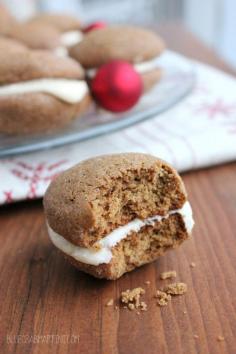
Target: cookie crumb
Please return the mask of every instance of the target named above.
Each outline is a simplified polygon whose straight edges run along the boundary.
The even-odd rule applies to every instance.
[[[139,308],[143,311],[147,310],[147,306],[145,302],[140,302],[140,298],[145,292],[145,290],[143,288],[139,287],[131,290],[129,289],[121,293],[121,302],[125,304],[127,304],[128,308],[132,311]]]
[[[173,283],[166,286],[163,291],[168,294],[173,295],[182,295],[187,292],[187,285],[184,283],[179,282],[177,283]]]
[[[145,284],[149,286],[150,285],[150,281],[145,281]]]
[[[196,267],[196,263],[195,262],[191,262],[190,265],[191,269],[192,268]]]
[[[107,307],[112,306],[113,306],[114,302],[113,298],[112,300],[111,298],[106,304]]]
[[[226,339],[222,336],[220,334],[217,338],[217,341],[221,341],[220,342],[225,340]]]
[[[165,271],[167,272],[162,272],[160,276],[160,279],[164,280],[167,279],[171,279],[176,278],[177,273],[175,272],[177,271]]]
[[[147,311],[147,304],[145,302],[141,301],[140,306],[141,311]]]
[[[157,304],[160,306],[166,306],[171,299],[171,295],[167,294],[167,293],[160,290],[157,290],[155,297],[157,298]]]
[[[133,303],[129,303],[128,306],[129,310],[133,311],[134,309],[135,311],[135,305]]]

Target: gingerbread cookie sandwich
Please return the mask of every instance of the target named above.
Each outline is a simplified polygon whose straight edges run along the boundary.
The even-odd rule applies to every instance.
[[[80,112],[84,111],[88,105],[89,99],[87,85],[84,80],[84,72],[81,66],[75,60],[68,58],[60,58],[47,51],[33,51],[26,49],[21,51],[17,46],[8,50],[0,51],[0,133],[13,134],[39,133],[42,132],[53,131],[65,126],[78,116]]]
[[[83,34],[81,28],[81,23],[76,17],[64,14],[42,14],[30,19],[29,23],[42,25],[51,26],[57,29],[60,33],[60,46],[56,49],[56,53],[63,56],[68,54],[67,49],[68,48],[77,44],[82,40]]]
[[[92,31],[84,36],[83,40],[69,50],[70,56],[79,61],[86,70],[87,75],[90,79],[95,76],[97,71],[101,66],[114,60],[120,60],[125,61],[133,65],[135,69],[142,77],[145,91],[149,89],[160,80],[161,74],[161,70],[158,63],[158,59],[165,47],[163,40],[156,34],[152,31],[137,27],[121,25],[117,26],[106,27],[96,31]]]
[[[44,204],[49,236],[52,242],[76,268],[99,278],[116,279],[137,267],[155,260],[169,250],[177,247],[190,236],[193,226],[192,212],[182,180],[175,170],[165,162],[149,155],[136,153],[107,155],[86,160],[59,175],[50,185],[44,197]]]

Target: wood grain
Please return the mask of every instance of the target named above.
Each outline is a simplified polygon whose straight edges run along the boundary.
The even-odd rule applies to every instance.
[[[184,178],[193,207],[196,223],[193,238],[175,252],[170,252],[156,262],[126,275],[116,282],[100,281],[78,272],[65,262],[48,240],[41,201],[18,203],[0,209],[0,235],[1,239],[0,258],[1,285],[0,289],[1,335],[1,344],[0,353],[39,354],[55,353],[104,354],[155,354],[159,353],[214,354],[234,354],[236,350],[236,258],[235,246],[236,214],[236,163],[185,174]],[[177,26],[169,28],[165,26],[161,30],[172,46],[195,57],[200,53],[204,53],[203,60],[227,70],[226,66],[187,32]],[[178,272],[178,280],[188,283],[188,293],[184,296],[174,298],[166,308],[158,308],[153,297],[156,290],[168,282],[159,279],[161,272],[173,269]],[[138,315],[127,310],[104,306],[109,299],[118,299],[120,291],[142,285],[146,290],[145,299],[149,310]],[[220,342],[216,339],[220,335],[226,339]],[[197,263],[195,269],[190,266],[191,262]],[[150,281],[150,286],[145,285],[145,281]]]

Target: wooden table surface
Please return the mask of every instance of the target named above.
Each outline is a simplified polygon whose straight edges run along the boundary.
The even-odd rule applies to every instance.
[[[1,336],[1,344],[0,353],[39,354],[55,353],[118,354],[128,354],[187,353],[211,354],[236,353],[236,179],[236,163],[188,173],[183,175],[193,207],[196,224],[193,238],[176,251],[170,252],[156,262],[124,276],[116,282],[96,280],[75,270],[65,262],[48,240],[41,201],[20,203],[1,208],[0,213],[0,234],[1,240],[0,255],[0,264],[1,284],[0,288]],[[195,38],[178,25],[161,26],[160,31],[171,48],[231,72],[229,68]],[[157,306],[153,297],[156,289],[163,286],[163,282],[159,278],[161,271],[176,269],[180,281],[187,283],[189,292],[184,296],[175,298],[168,306],[161,308]],[[149,310],[138,315],[128,310],[104,306],[109,299],[118,299],[121,290],[141,286],[146,288],[145,300]],[[217,341],[218,336],[223,336],[225,341]],[[197,263],[195,268],[190,267],[191,262]],[[150,281],[150,286],[145,285],[145,281]]]

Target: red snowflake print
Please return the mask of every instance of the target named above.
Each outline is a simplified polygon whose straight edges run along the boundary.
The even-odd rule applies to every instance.
[[[27,193],[27,198],[32,199],[37,197],[37,190],[40,183],[45,183],[49,182],[55,178],[62,170],[60,167],[65,164],[68,160],[61,160],[56,163],[52,164],[48,164],[44,162],[34,165],[19,161],[16,161],[15,164],[16,167],[11,170],[14,175],[23,181],[26,181],[29,185],[29,189]]]
[[[13,194],[12,190],[8,190],[10,191],[3,191],[4,199],[5,197],[4,203],[9,203],[13,202],[13,197],[12,192]]]
[[[226,117],[232,116],[232,114],[236,113],[236,104],[234,103],[227,103],[220,98],[219,98],[212,102],[203,102],[195,111],[195,113],[205,113],[210,119],[221,116]]]

